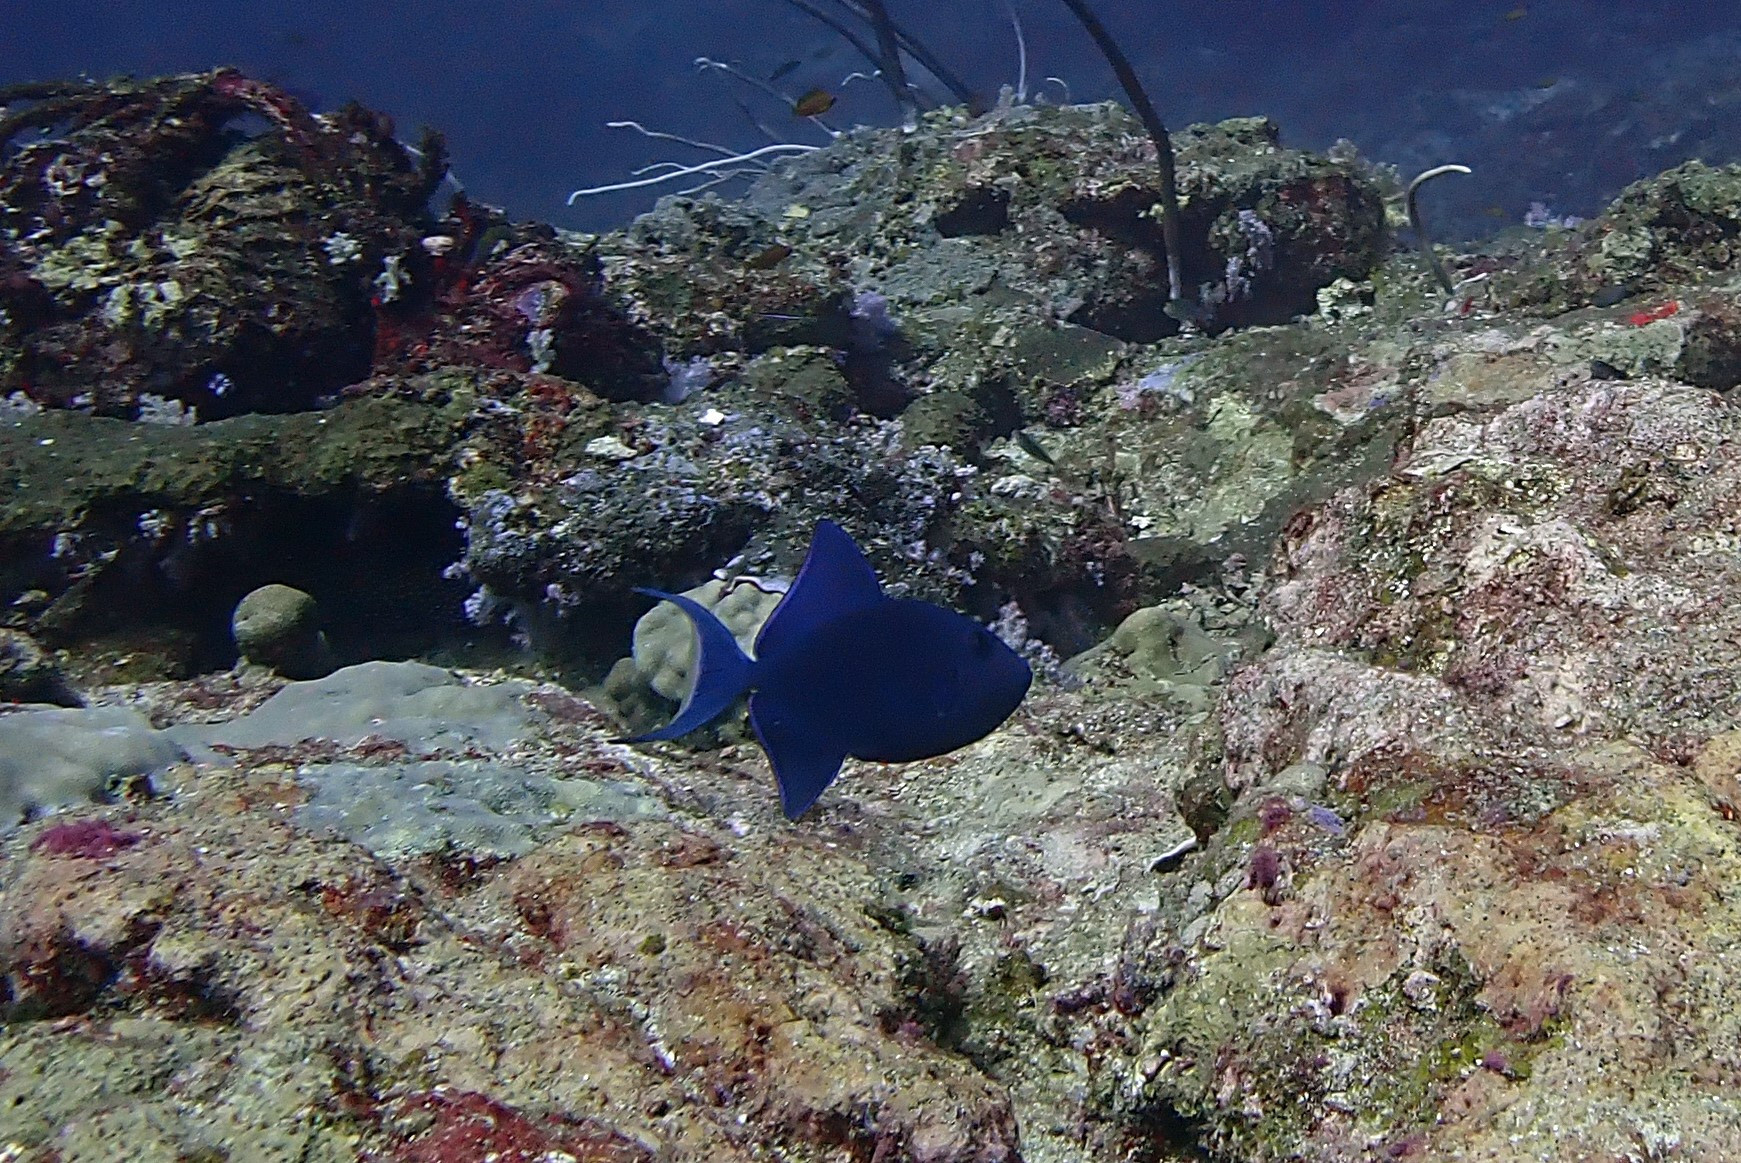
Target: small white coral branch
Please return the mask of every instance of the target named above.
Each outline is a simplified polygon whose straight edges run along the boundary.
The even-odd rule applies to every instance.
[[[721,179],[743,172],[765,157],[781,154],[813,152],[818,146],[793,143],[774,143],[747,152],[732,154],[720,147],[656,131],[647,130],[635,122],[610,122],[608,126],[633,128],[647,136],[678,141],[695,147],[714,150],[721,153],[722,157],[686,166],[666,162],[659,165],[671,167],[651,176],[593,187],[575,190],[568,196],[567,204],[571,205],[581,198],[601,194],[648,187],[698,174],[705,174]],[[739,168],[726,173],[727,166]]]

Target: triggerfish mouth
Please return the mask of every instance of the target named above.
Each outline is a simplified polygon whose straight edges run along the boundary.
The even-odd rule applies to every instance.
[[[685,596],[644,589],[638,592],[676,604],[693,622],[699,645],[694,686],[675,718],[666,726],[624,741],[673,740],[710,723],[748,691],[751,725],[775,772],[785,816],[794,821],[812,806],[837,775],[846,756],[877,762],[906,762],[945,754],[982,738],[1004,721],[1021,703],[1033,677],[1027,663],[987,628],[960,614],[927,601],[889,598],[857,545],[836,523],[821,521],[796,580],[760,630],[750,659],[738,646],[731,631],[705,607]]]

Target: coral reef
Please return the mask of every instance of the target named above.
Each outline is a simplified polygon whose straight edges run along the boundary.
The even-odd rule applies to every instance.
[[[926,111],[911,132],[860,130],[762,174],[742,201],[673,197],[625,232],[593,237],[507,222],[469,202],[431,210],[440,153],[415,159],[363,110],[312,118],[273,87],[226,73],[10,92],[0,189],[0,637],[9,699],[85,699],[88,709],[0,708],[0,1154],[17,1159],[766,1160],[903,1163],[1740,1157],[1741,705],[1737,310],[1727,266],[1741,194],[1733,173],[1691,163],[1630,189],[1602,216],[1452,258],[1449,300],[1414,256],[1386,250],[1396,184],[1355,158],[1288,151],[1262,119],[1176,132],[1181,235],[1196,311],[1169,304],[1148,138],[1111,106]],[[982,618],[1033,661],[1040,682],[1006,726],[959,752],[895,768],[854,761],[802,828],[785,822],[762,754],[728,726],[698,745],[616,741],[684,691],[685,647],[633,589],[697,590],[749,637],[823,516],[851,530],[893,592],[947,602]],[[230,612],[260,584],[295,586],[320,603],[341,670],[306,684],[231,663]],[[265,239],[246,287],[201,285],[200,208]],[[293,336],[345,355],[317,376],[274,345]],[[237,312],[284,322],[251,342]]]
[[[1284,421],[1303,401],[1250,383],[1248,359],[1224,377],[1203,363],[1199,395],[1127,418],[1112,391],[1158,361],[1141,346],[1177,334],[1152,206],[1152,148],[1116,107],[1019,108],[971,119],[956,111],[930,114],[920,135],[865,129],[756,182],[740,203],[670,198],[624,233],[588,240],[626,314],[674,356],[703,361],[724,382],[627,415],[572,409],[553,422],[528,401],[474,445],[477,471],[457,483],[470,519],[466,571],[498,600],[586,609],[639,585],[700,581],[723,560],[752,573],[792,569],[817,518],[843,518],[890,579],[920,595],[976,602],[988,613],[1012,594],[1047,636],[1077,648],[1140,604],[1212,565],[1201,547],[1258,518],[1260,544],[1289,506],[1350,471],[1366,474],[1382,459],[1400,413],[1378,407],[1321,427],[1336,448],[1295,450]],[[1381,191],[1358,167],[1281,148],[1272,124],[1251,119],[1179,134],[1186,249],[1205,278],[1196,335],[1278,321],[1315,309],[1319,290],[1372,271],[1386,239]],[[1030,426],[1055,431],[1061,471],[1052,473],[999,439]],[[1318,350],[1275,353],[1302,392],[1323,390]],[[1183,429],[1207,430],[1204,448],[1171,471],[1159,467]]]
[[[0,145],[34,130],[47,132],[19,143],[0,170],[0,283],[0,393],[20,391],[43,403],[129,417],[169,400],[208,416],[294,410],[367,376],[371,293],[388,257],[420,254],[418,220],[446,169],[439,137],[426,136],[418,160],[394,140],[387,120],[354,105],[327,117],[312,116],[291,95],[229,69],[139,82],[112,81],[14,87],[0,97],[9,113],[0,127]],[[247,114],[268,126],[253,137],[231,130]]]
[[[322,406],[394,409],[433,439],[396,478],[338,492],[291,482],[285,504],[376,510],[417,506],[432,525],[445,516],[420,485],[444,477],[467,522],[461,573],[477,591],[473,609],[507,611],[545,645],[590,634],[570,616],[621,618],[632,586],[700,582],[726,561],[773,574],[792,567],[816,518],[845,518],[898,586],[991,612],[1015,596],[1041,635],[1073,649],[1209,563],[1192,546],[1253,515],[1221,506],[1185,526],[1136,510],[1137,539],[1118,511],[1127,472],[1099,462],[1108,391],[1152,358],[1133,346],[1177,333],[1179,321],[1149,310],[1167,298],[1149,187],[1153,149],[1116,108],[1003,108],[978,119],[939,110],[901,144],[909,163],[887,167],[890,132],[867,130],[758,183],[745,200],[671,199],[623,233],[593,239],[510,222],[460,198],[442,215],[427,207],[443,173],[439,144],[402,148],[383,119],[356,108],[316,117],[274,86],[225,71],[148,81],[27,88],[6,129],[46,131],[12,153],[0,185],[9,230],[0,365],[26,470],[96,439],[124,440],[140,464],[231,456],[209,420]],[[74,474],[75,493],[33,477],[24,512],[10,508],[13,625],[60,644],[113,632],[96,616],[112,587],[147,581],[140,618],[189,639],[160,670],[178,675],[232,649],[210,619],[194,624],[181,609],[271,583],[296,584],[355,627],[372,620],[351,606],[361,562],[343,579],[300,578],[270,559],[233,568],[240,544],[271,542],[283,507],[198,473],[151,488],[109,471]],[[1380,192],[1359,167],[1280,148],[1269,123],[1248,120],[1179,134],[1185,242],[1204,284],[1199,329],[1277,322],[1313,307],[1319,288],[1372,271],[1385,238]],[[1056,474],[983,472],[997,441],[1032,425],[1084,437]],[[1291,498],[1295,471],[1265,450],[1192,458],[1209,472],[1264,477]],[[127,435],[27,414],[40,406],[134,419]],[[286,450],[307,446],[309,425],[250,416],[248,429]],[[1243,415],[1248,401],[1217,428],[1238,444],[1277,433]],[[390,447],[353,459],[382,467],[400,427],[367,427]],[[368,656],[332,626],[338,661]]]
[[[1738,189],[1741,185],[1741,166],[1715,167],[1693,160],[1627,187],[1599,217],[1552,231],[1534,252],[1508,256],[1502,261],[1475,264],[1470,273],[1492,273],[1496,301],[1549,314],[1589,305],[1610,306],[1624,298],[1695,286],[1721,274],[1732,265]]]

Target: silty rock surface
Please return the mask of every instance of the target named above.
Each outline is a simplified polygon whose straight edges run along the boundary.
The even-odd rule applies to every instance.
[[[622,824],[582,816],[518,860],[474,856],[457,847],[436,858],[379,857],[310,823],[303,773],[335,759],[387,767],[407,759],[407,747],[369,738],[350,746],[321,741],[233,749],[233,767],[183,765],[157,777],[159,797],[30,826],[6,841],[0,897],[0,992],[8,1025],[0,1036],[0,1137],[15,1158],[104,1159],[185,1159],[191,1154],[257,1159],[716,1159],[869,1157],[986,1163],[1017,1158],[1015,1120],[1001,1088],[924,1037],[918,1009],[937,972],[892,907],[878,911],[875,876],[819,838],[701,823],[693,813],[629,812]],[[660,783],[643,760],[603,739],[605,723],[582,702],[549,689],[524,695],[539,730],[501,755],[544,776]],[[459,758],[441,748],[411,747],[419,761]]]
[[[1741,869],[1735,677],[1740,661],[1734,499],[1741,475],[1729,402],[1670,380],[1572,381],[1491,413],[1442,416],[1423,425],[1387,482],[1342,493],[1289,527],[1263,607],[1278,637],[1274,649],[1231,681],[1223,700],[1226,781],[1259,810],[1219,835],[1196,871],[1222,898],[1205,916],[1184,912],[1159,963],[1172,983],[1103,1092],[1132,1145],[1165,1154],[1183,1130],[1223,1158],[1408,1159],[1733,1158],[1740,1149],[1741,919],[1731,887]],[[1336,835],[1271,784],[1304,765],[1322,773],[1317,798],[1345,823]]]

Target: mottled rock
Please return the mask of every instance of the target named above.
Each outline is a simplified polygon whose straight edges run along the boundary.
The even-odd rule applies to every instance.
[[[375,304],[397,298],[405,283],[428,278],[434,260],[418,243],[432,225],[425,206],[446,171],[440,136],[428,132],[415,154],[395,140],[390,120],[353,102],[330,114],[313,114],[289,91],[229,69],[141,80],[118,78],[12,87],[0,102],[14,111],[5,125],[8,152],[0,172],[0,221],[14,240],[4,259],[0,306],[11,323],[0,336],[0,394],[21,390],[43,404],[182,423],[209,416],[302,408],[369,374]],[[235,133],[233,123],[252,116],[258,133]]]
[[[1629,185],[1598,215],[1565,232],[1557,232],[1532,253],[1496,264],[1494,293],[1499,302],[1551,315],[1581,306],[1611,307],[1632,296],[1675,292],[1730,270],[1735,258],[1733,238],[1741,219],[1741,166],[1714,166],[1694,159]],[[1627,314],[1639,309],[1629,302]]]
[[[102,635],[183,626],[196,633],[207,657],[230,653],[228,611],[239,595],[267,582],[290,582],[325,595],[326,632],[366,657],[383,650],[393,631],[409,623],[440,624],[430,608],[453,610],[466,591],[438,574],[460,549],[454,510],[440,492],[476,383],[467,372],[427,378],[401,398],[357,398],[320,413],[242,416],[195,426],[144,424],[57,410],[0,419],[0,599],[21,617],[19,625],[49,644],[83,644]]]
[[[65,706],[77,706],[82,701],[68,683],[52,656],[30,637],[16,630],[0,629],[0,702],[49,703]]]

